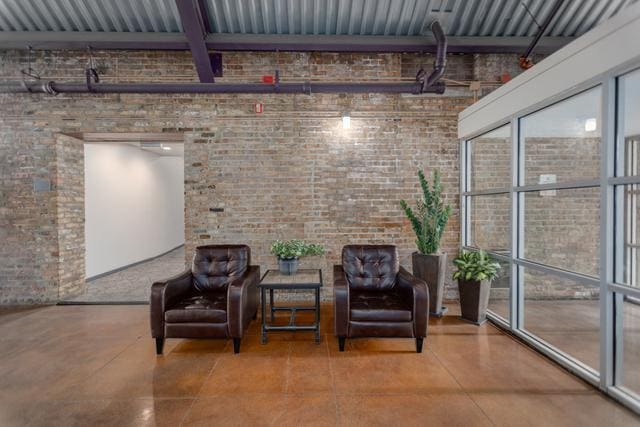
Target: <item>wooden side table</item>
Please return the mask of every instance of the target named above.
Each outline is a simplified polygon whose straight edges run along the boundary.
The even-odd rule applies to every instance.
[[[319,269],[301,269],[292,275],[281,274],[279,270],[269,270],[264,274],[258,287],[261,294],[261,314],[262,318],[261,333],[261,344],[267,343],[267,332],[272,331],[315,331],[315,339],[316,343],[320,343],[320,289],[322,286],[322,271]],[[315,306],[278,306],[274,305],[274,290],[315,290]],[[296,325],[296,311],[315,311],[315,322],[311,325]],[[276,311],[290,311],[290,317],[288,325],[273,325]],[[269,323],[267,323],[266,308],[266,291],[269,290],[269,302],[270,310]]]

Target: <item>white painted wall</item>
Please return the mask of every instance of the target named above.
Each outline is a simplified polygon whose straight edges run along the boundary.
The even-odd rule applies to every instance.
[[[458,138],[466,138],[493,124],[499,123],[514,114],[520,112],[594,78],[616,67],[636,61],[640,58],[640,3],[636,3],[617,15],[562,48],[539,63],[463,111],[459,115]],[[628,129],[633,133],[636,129]]]
[[[85,206],[86,274],[88,278],[161,254],[184,243],[184,157],[161,156],[127,144],[101,144],[85,144]]]

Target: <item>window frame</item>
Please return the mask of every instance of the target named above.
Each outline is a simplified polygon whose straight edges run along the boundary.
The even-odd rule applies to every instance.
[[[620,153],[620,147],[624,147],[623,121],[624,95],[620,90],[620,78],[629,73],[640,70],[640,60],[637,58],[559,93],[539,103],[527,107],[460,139],[460,163],[461,249],[474,250],[479,249],[467,245],[469,226],[467,198],[472,195],[489,194],[504,194],[504,191],[468,191],[470,182],[467,144],[470,140],[507,124],[511,125],[512,154],[511,169],[511,186],[507,191],[511,196],[510,232],[511,236],[510,256],[506,257],[502,254],[490,253],[496,258],[510,262],[512,271],[509,295],[511,308],[508,320],[490,311],[487,316],[491,322],[517,336],[542,353],[637,412],[640,412],[640,395],[632,393],[622,385],[620,375],[622,363],[621,355],[622,321],[621,307],[625,298],[640,300],[640,287],[632,287],[619,282],[620,272],[623,267],[625,251],[624,218],[624,199],[617,194],[621,185],[640,185],[640,176],[621,176],[620,165],[624,165],[624,153]],[[601,86],[601,128],[600,175],[599,179],[588,179],[562,183],[524,185],[524,153],[520,136],[520,119],[597,86]],[[600,187],[600,220],[599,277],[593,277],[548,266],[523,259],[524,194],[531,191],[568,189]],[[525,267],[562,277],[600,288],[600,369],[592,369],[558,349],[524,330],[524,304],[523,271]]]

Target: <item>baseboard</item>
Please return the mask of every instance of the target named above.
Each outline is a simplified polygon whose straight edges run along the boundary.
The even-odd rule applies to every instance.
[[[149,301],[59,301],[56,305],[62,306],[66,306],[83,305],[81,306],[90,305],[149,305]]]
[[[184,246],[184,243],[183,243],[165,252],[155,256],[139,261],[105,272],[85,279],[86,284],[87,283],[108,275],[121,271],[134,266],[148,262],[166,255],[171,252]]]

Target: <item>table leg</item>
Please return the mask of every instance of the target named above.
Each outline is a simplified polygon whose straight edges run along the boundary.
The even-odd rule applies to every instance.
[[[274,290],[272,289],[269,290],[270,294],[270,322],[273,324],[275,320],[274,298]]]
[[[315,303],[316,307],[315,313],[316,333],[316,343],[319,344],[320,342],[320,288],[316,289],[316,299]]]
[[[266,336],[266,315],[265,304],[266,306],[265,289],[261,287],[261,315],[262,319],[261,326],[261,344],[266,344],[267,339]]]

